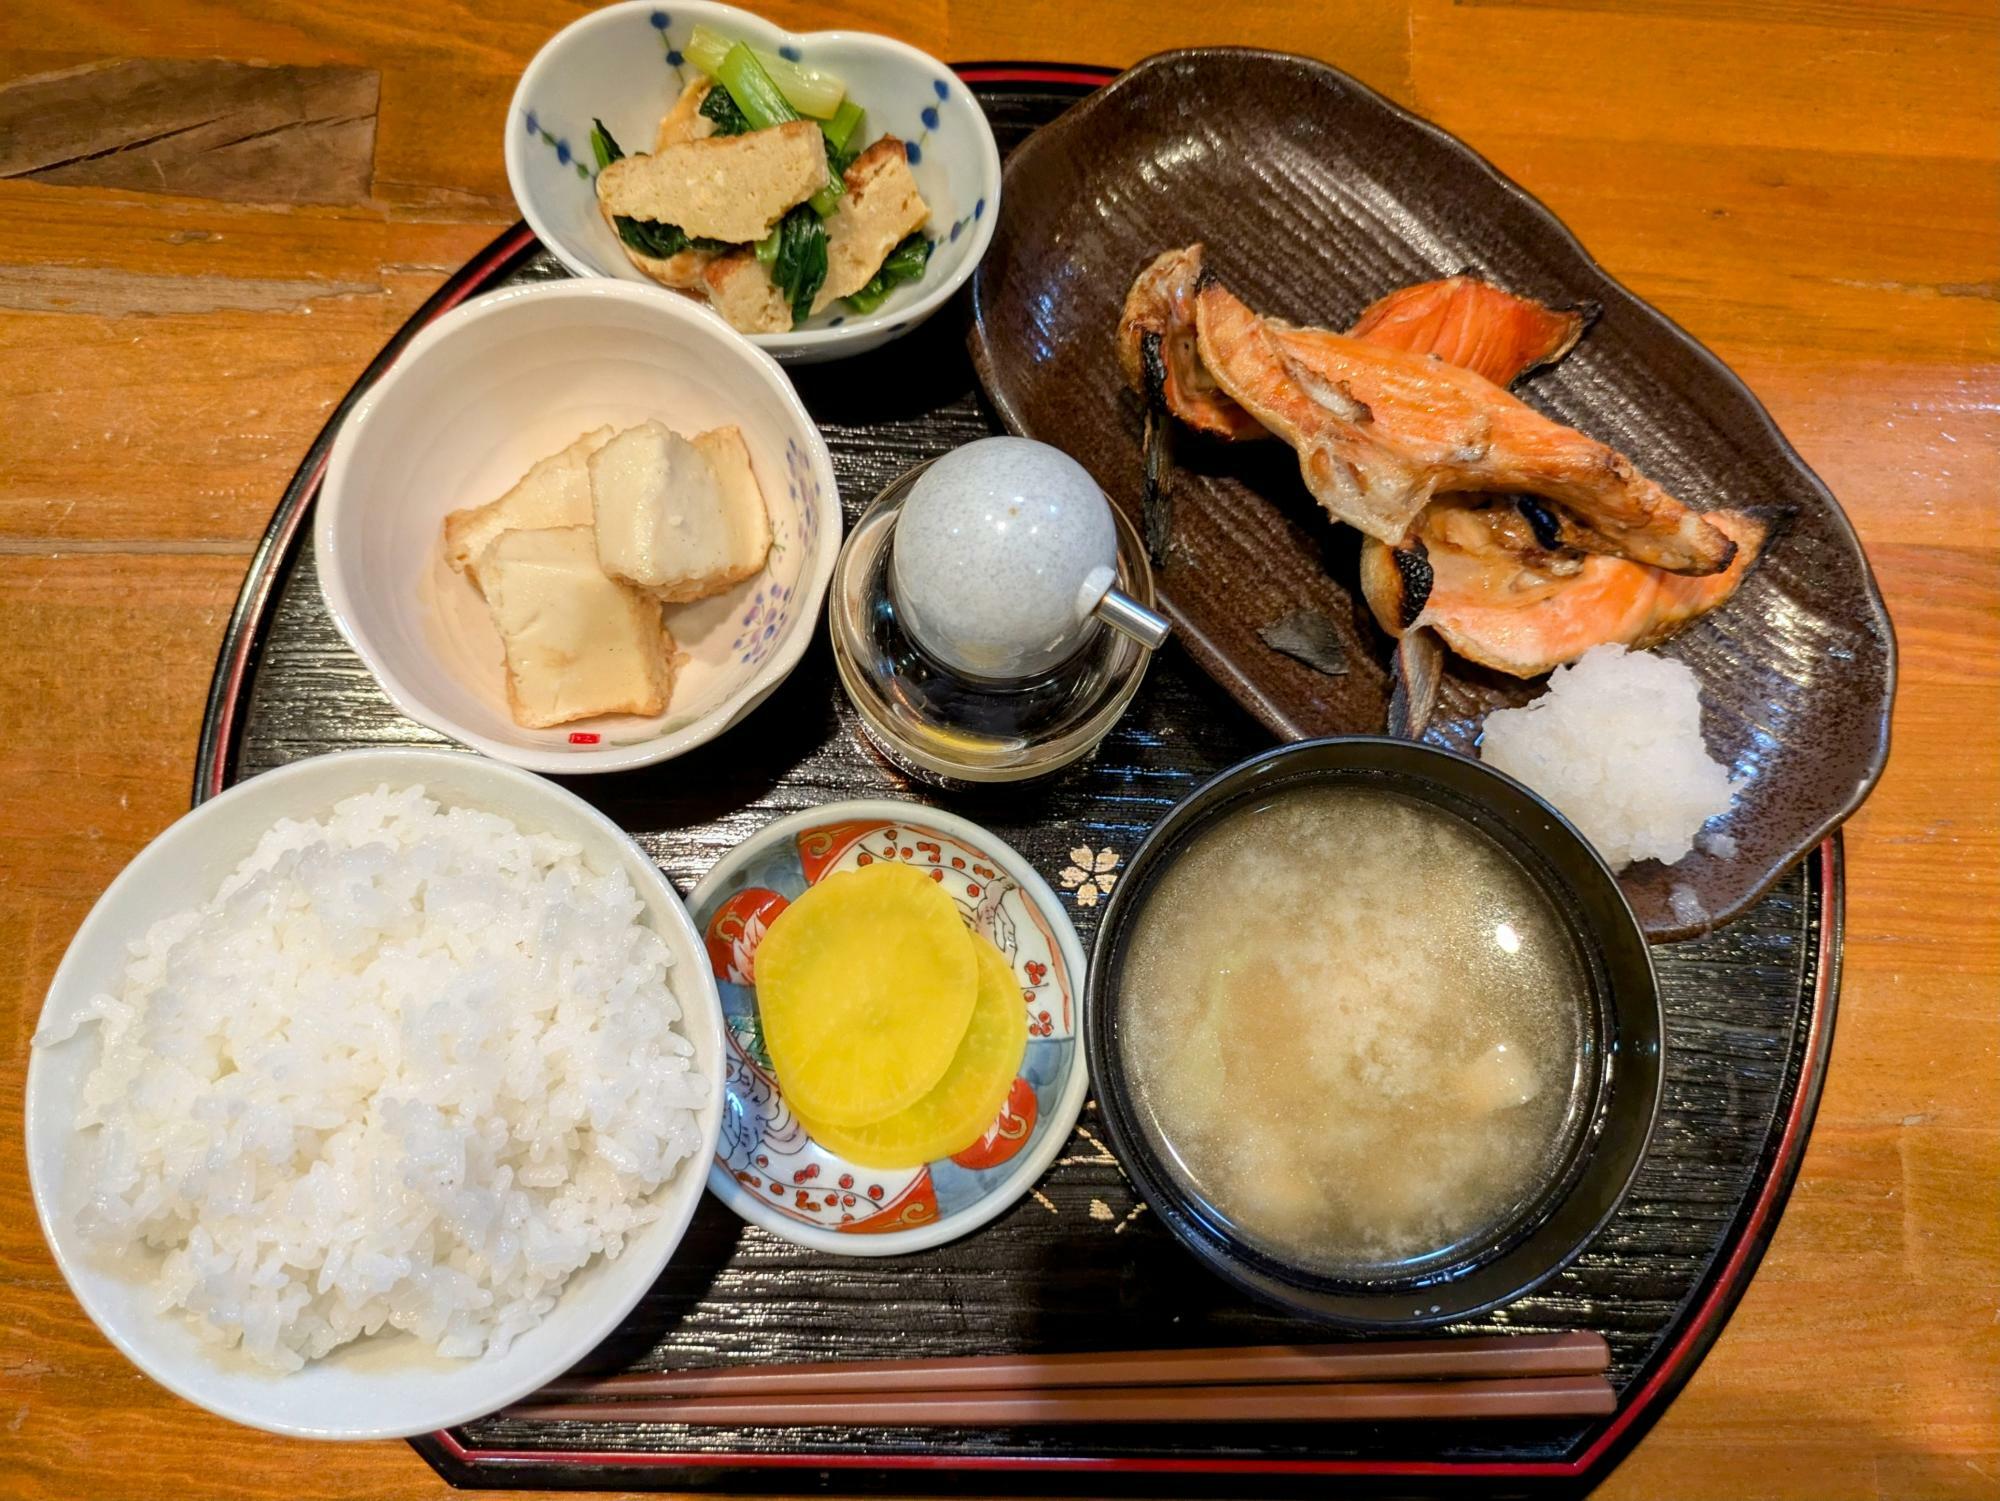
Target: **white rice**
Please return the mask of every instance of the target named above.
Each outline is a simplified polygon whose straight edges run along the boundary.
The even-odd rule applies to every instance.
[[[46,1027],[37,1045],[57,1043],[98,1021],[102,1056],[84,1083],[79,1110],[93,1191],[75,1215],[80,1231],[107,1250],[165,1252],[154,1274],[163,1307],[187,1310],[208,1338],[285,1371],[381,1328],[406,1330],[447,1357],[498,1353],[547,1315],[571,1274],[658,1215],[650,1197],[700,1149],[697,1113],[711,1085],[694,1070],[668,974],[670,956],[625,873],[594,874],[572,842],[522,831],[497,814],[438,807],[419,787],[350,797],[325,822],[280,821],[207,903],[157,923],[134,948],[120,991]]]
[[[1688,855],[1705,822],[1729,809],[1743,781],[1732,781],[1726,768],[1709,757],[1701,730],[1701,707],[1695,673],[1682,662],[1613,645],[1599,645],[1551,675],[1547,694],[1522,708],[1495,711],[1484,721],[1480,758],[1537,791],[1575,824],[1615,870],[1648,858],[1670,865]],[[1735,846],[1719,833],[1710,845],[1719,858]]]

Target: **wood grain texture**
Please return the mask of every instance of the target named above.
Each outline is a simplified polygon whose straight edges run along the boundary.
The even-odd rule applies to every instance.
[[[346,67],[261,67],[215,59],[128,59],[70,69],[0,85],[0,175],[68,186],[103,186],[229,200],[282,203],[365,201],[369,191],[379,80],[371,70]]]
[[[1248,40],[1324,56],[1462,135],[1569,221],[1598,258],[1740,370],[1844,503],[1869,547],[1901,636],[1903,683],[1888,776],[1849,829],[1849,944],[1832,1071],[1803,1175],[1768,1259],[1721,1342],[1664,1419],[1600,1492],[1613,1497],[1992,1497],[2000,1486],[2000,810],[2000,450],[2000,233],[1994,7],[1986,0],[1762,0],[1722,11],[1690,0],[1453,5],[1437,0],[1274,0],[1222,9],[868,0],[768,6],[785,24],[874,26],[946,57],[1022,56],[1124,63],[1165,45]],[[88,905],[125,860],[185,805],[201,699],[243,558],[322,415],[422,295],[512,216],[497,142],[517,69],[577,7],[557,0],[448,4],[29,0],[0,9],[0,82],[124,58],[183,58],[374,70],[381,88],[369,199],[327,208],[264,207],[97,187],[0,182],[0,759],[4,759],[0,1113],[17,1122],[27,1037],[48,975]],[[247,1497],[441,1495],[444,1486],[402,1445],[320,1449],[256,1436],[189,1409],[136,1375],[69,1301],[27,1210],[17,1134],[0,1132],[0,1495],[187,1494]]]

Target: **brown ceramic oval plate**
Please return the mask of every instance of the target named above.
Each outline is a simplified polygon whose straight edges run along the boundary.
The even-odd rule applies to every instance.
[[[1135,520],[1143,486],[1141,409],[1119,372],[1112,331],[1132,276],[1160,250],[1205,241],[1210,265],[1256,309],[1304,323],[1338,327],[1393,287],[1469,269],[1504,287],[1557,304],[1599,303],[1602,313],[1572,354],[1515,388],[1532,405],[1623,450],[1650,476],[1702,509],[1757,505],[1787,509],[1791,521],[1732,600],[1662,647],[1700,675],[1709,751],[1749,782],[1718,829],[1736,842],[1729,859],[1699,850],[1670,868],[1651,861],[1629,867],[1620,879],[1649,938],[1676,939],[1733,918],[1862,802],[1886,760],[1896,661],[1892,630],[1868,564],[1844,513],[1738,378],[1692,338],[1605,273],[1554,216],[1463,144],[1329,66],[1287,54],[1215,47],[1151,57],[1029,138],[1006,165],[1001,224],[974,281],[973,360],[1006,426],[1071,451]],[[1374,624],[1356,583],[1357,534],[1328,522],[1304,490],[1293,453],[1279,444],[1217,446],[1180,442],[1171,486],[1173,542],[1157,588],[1188,652],[1271,730],[1287,740],[1383,729],[1392,643]],[[1486,711],[1534,698],[1542,689],[1447,657],[1445,682],[1425,739],[1470,752]],[[1258,632],[1304,608],[1329,623],[1347,670],[1331,675],[1267,645]]]

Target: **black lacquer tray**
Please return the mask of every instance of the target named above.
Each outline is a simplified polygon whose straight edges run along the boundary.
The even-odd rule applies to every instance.
[[[483,1421],[415,1441],[446,1479],[465,1486],[757,1491],[1215,1494],[1365,1492],[1499,1495],[1577,1493],[1601,1478],[1656,1418],[1715,1339],[1767,1245],[1802,1157],[1830,1046],[1840,955],[1841,861],[1835,837],[1726,930],[1656,950],[1667,1018],[1667,1077],[1661,1126],[1627,1204],[1573,1266],[1538,1293],[1459,1331],[1598,1329],[1610,1342],[1619,1408],[1610,1418],[1487,1423],[1005,1430],[743,1429]],[[862,1260],[820,1256],[748,1226],[707,1198],[666,1275],[592,1364],[605,1369],[1031,1350],[1105,1349],[1320,1340],[1320,1331],[1253,1306],[1200,1268],[1139,1206],[1086,1111],[1073,1140],[1034,1194],[974,1236],[912,1257]],[[721,852],[777,814],[859,794],[938,800],[994,828],[1062,888],[1087,947],[1099,912],[1097,872],[1114,873],[1157,817],[1210,773],[1269,744],[1269,735],[1172,648],[1160,654],[1134,707],[1092,760],[1025,788],[944,796],[913,786],[871,752],[839,691],[823,635],[785,686],[719,743],[660,768],[569,783],[634,832],[685,894]],[[221,651],[199,746],[195,800],[278,764],[345,747],[441,742],[393,709],[337,634],[320,601],[308,520],[330,442],[348,407],[420,325],[468,296],[503,283],[566,274],[517,226],[456,275],[382,352],[307,455],[256,553]],[[849,519],[907,465],[997,429],[965,356],[962,306],[876,355],[795,375],[830,444]],[[1068,66],[963,66],[1007,148],[1109,75]]]

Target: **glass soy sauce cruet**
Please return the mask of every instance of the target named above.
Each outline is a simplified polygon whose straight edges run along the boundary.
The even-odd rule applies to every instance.
[[[1052,447],[1025,439],[998,436],[966,445],[897,479],[878,497],[842,546],[829,606],[836,663],[872,741],[898,766],[936,781],[1004,781],[1040,775],[1088,753],[1122,711],[1170,626],[1152,607],[1151,577],[1138,538],[1080,464]]]

